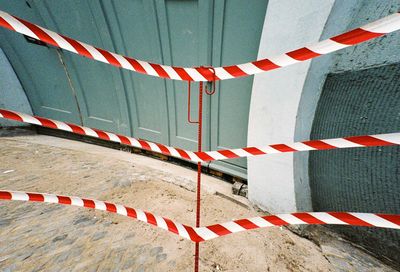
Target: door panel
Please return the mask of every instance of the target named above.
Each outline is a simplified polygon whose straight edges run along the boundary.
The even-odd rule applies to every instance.
[[[253,1],[250,6],[247,1],[233,0],[227,1],[215,1],[213,52],[213,66],[223,66],[247,62],[256,59],[267,5],[267,1]],[[222,149],[242,147],[246,146],[247,142],[248,118],[253,77],[249,77],[227,80],[218,83],[218,92],[211,99],[211,149]],[[236,159],[223,162],[211,162],[210,167],[216,168],[225,171],[229,168],[235,174],[244,177],[246,176],[247,163],[247,159]]]
[[[122,133],[129,133],[130,127],[128,120],[126,101],[120,72],[117,68],[67,52],[66,51],[63,55],[73,86],[76,90],[80,107],[82,112],[84,125]],[[48,0],[34,2],[36,8],[38,9],[48,28],[53,29],[58,32],[89,44],[112,51],[116,51],[113,47],[105,19],[98,1],[72,1],[64,0],[54,1]]]
[[[75,123],[81,123],[77,108],[77,104],[65,73],[64,68],[59,58],[59,52],[54,48],[28,43],[21,34],[17,34],[5,29],[0,29],[0,45],[13,67],[20,80],[23,87],[31,104],[34,114]],[[35,9],[31,8],[23,1],[5,1],[0,1],[0,8],[5,11],[38,24],[43,25],[44,23],[38,15]]]
[[[121,1],[102,1],[102,7],[106,14],[112,36],[117,52],[139,59],[159,63],[163,63],[159,38],[157,22],[153,1],[139,0],[134,1],[128,0]],[[127,71],[120,71],[122,72],[126,93],[128,100],[129,114],[132,121],[133,129],[133,135],[137,137],[157,142],[165,143],[169,144],[168,133],[167,99],[166,95],[165,80]]]

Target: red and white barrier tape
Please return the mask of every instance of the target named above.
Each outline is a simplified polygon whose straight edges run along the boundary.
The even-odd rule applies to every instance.
[[[195,152],[167,146],[162,144],[151,142],[100,130],[40,117],[32,116],[26,114],[8,110],[0,109],[0,118],[3,118],[12,120],[75,133],[76,134],[85,135],[142,149],[195,162],[200,162],[231,159],[278,153],[306,151],[335,149],[342,148],[381,146],[400,145],[400,133],[378,134],[374,135],[354,136],[349,137],[298,142],[287,144],[276,144],[259,147],[247,147],[235,149],[211,151]]]
[[[262,216],[238,220],[196,228],[175,222],[169,219],[155,215],[145,211],[103,201],[51,194],[10,191],[0,191],[0,199],[52,203],[77,206],[106,211],[137,219],[176,234],[186,239],[196,242],[201,242],[234,233],[255,229],[276,226],[307,224],[323,224],[344,225],[374,227],[400,229],[400,215],[365,213],[339,212],[308,212],[285,214]]]
[[[360,43],[386,34],[400,29],[400,13],[396,13],[376,21],[355,29],[309,46],[269,58],[242,64],[228,66],[211,69],[204,67],[195,67],[191,68],[168,66],[143,61],[131,58],[101,49],[59,34],[4,12],[0,10],[0,26],[20,33],[33,38],[80,55],[119,67],[140,73],[158,77],[177,80],[194,81],[204,81],[223,80],[256,74],[286,66],[313,58],[336,51],[340,49]]]

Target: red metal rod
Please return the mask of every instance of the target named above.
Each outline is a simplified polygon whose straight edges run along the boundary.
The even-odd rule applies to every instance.
[[[201,152],[202,150],[202,118],[203,86],[203,82],[200,82],[199,85],[198,111],[198,151]],[[201,191],[201,162],[198,162],[197,167],[197,190],[196,213],[196,227],[200,227],[200,213]],[[199,271],[199,244],[197,241],[195,244],[195,258],[194,271],[197,272]]]

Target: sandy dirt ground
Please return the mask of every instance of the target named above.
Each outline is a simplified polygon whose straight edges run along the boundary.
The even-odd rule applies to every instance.
[[[193,258],[194,244],[175,235],[144,223],[114,214],[74,207],[52,204],[0,201],[0,271],[193,271]],[[171,183],[171,179],[180,179],[165,171],[144,165],[91,153],[50,146],[44,140],[42,144],[34,144],[28,138],[45,136],[0,138],[0,189],[53,193],[105,200],[149,211],[155,214],[164,216],[185,224],[194,225],[195,213],[195,195],[193,191]],[[351,259],[352,252],[344,252],[351,257],[347,260],[342,255],[337,254],[342,265],[332,262],[321,247],[306,239],[300,237],[285,228],[273,227],[230,235],[200,244],[200,271],[359,271]],[[202,225],[222,222],[258,215],[254,209],[244,207],[218,195],[205,192],[202,195]],[[361,267],[363,271],[393,271],[369,256]],[[193,181],[197,175],[193,171]]]

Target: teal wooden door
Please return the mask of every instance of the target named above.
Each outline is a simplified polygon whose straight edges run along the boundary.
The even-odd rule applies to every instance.
[[[120,70],[112,66],[68,53],[64,53],[63,59],[68,71],[72,84],[72,88],[76,91],[84,124],[88,126],[126,134],[130,134],[130,125],[128,119],[127,104]],[[44,1],[32,1],[31,6],[38,10],[47,27],[63,34],[107,50],[116,51],[113,44],[103,12],[102,6],[99,1],[42,0]]]
[[[0,45],[14,69],[26,93],[33,110],[34,114],[75,123],[81,123],[78,111],[77,103],[75,96],[70,87],[66,72],[60,60],[60,51],[43,46],[41,46],[27,42],[22,35],[14,33],[4,29],[0,29]],[[16,15],[41,25],[44,25],[36,10],[26,4],[25,1],[14,1],[2,0],[0,3],[0,8],[5,11]]]
[[[139,59],[168,65],[189,66],[209,65],[218,66],[245,62],[256,59],[266,9],[267,1],[259,0],[250,2],[238,0],[201,0],[122,0],[116,1],[104,0],[12,1],[1,0],[0,8],[83,42]],[[33,73],[30,80],[39,87],[33,89],[28,83],[23,86],[32,97],[45,97],[53,104],[69,109],[70,119],[49,112],[46,116],[62,120],[71,120],[71,116],[80,117],[85,125],[131,135],[135,137],[196,151],[197,143],[197,126],[187,122],[187,83],[156,78],[130,72],[59,50],[27,46],[18,34],[8,32],[2,44],[15,40],[15,45],[4,47],[15,47],[15,52],[5,50],[7,55],[26,68],[17,70],[18,75],[25,77]],[[203,150],[209,150],[245,146],[247,141],[247,123],[252,83],[252,77],[218,82],[218,92],[213,96],[204,96],[204,135]],[[244,177],[246,173],[246,159],[225,162],[212,162],[210,167]],[[197,84],[192,84],[192,117],[197,119]],[[60,82],[56,93],[51,92],[52,78],[46,78],[46,74],[59,73]],[[35,54],[39,49],[45,53],[42,63],[29,60],[29,54]],[[32,71],[40,66],[44,72],[39,75]],[[39,113],[40,103],[33,103],[34,111]]]

